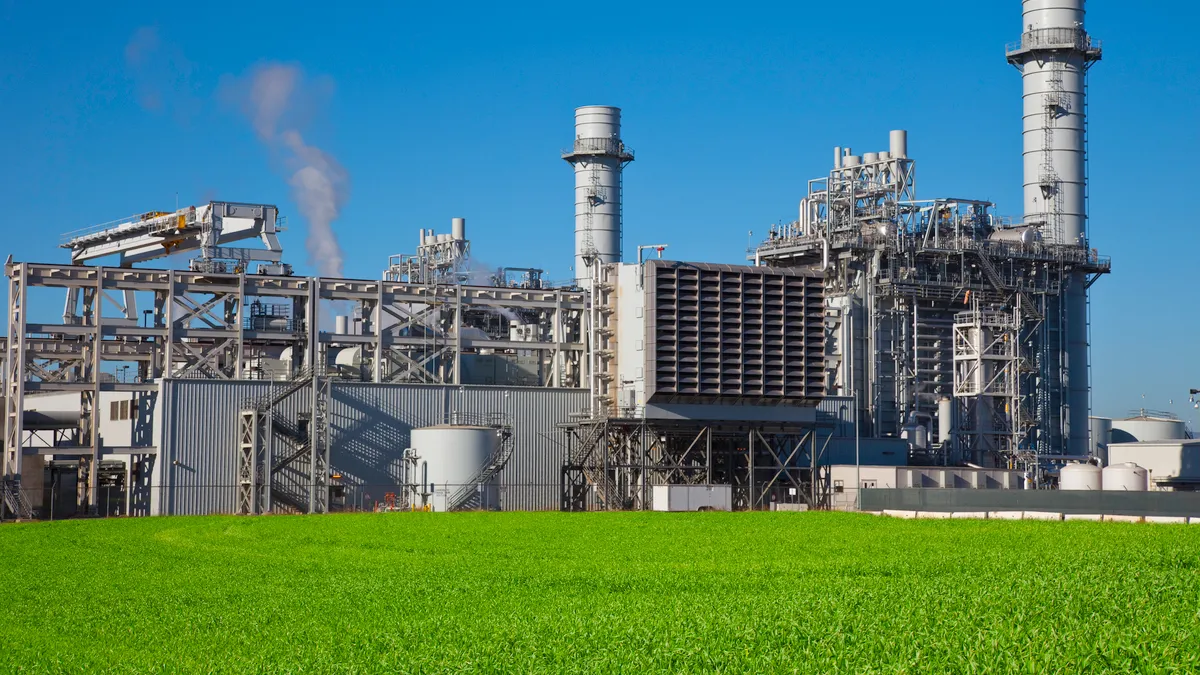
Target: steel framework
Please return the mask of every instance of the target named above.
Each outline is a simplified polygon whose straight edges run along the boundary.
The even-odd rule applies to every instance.
[[[563,466],[561,510],[650,510],[651,487],[664,484],[731,484],[735,510],[767,509],[773,501],[815,504],[814,477],[821,451],[816,425],[763,423],[710,420],[661,420],[627,418],[587,418],[564,426],[568,437],[567,460]]]
[[[284,439],[289,421],[268,412],[279,402],[251,407],[258,412],[243,419],[243,431],[254,431],[236,444],[245,457],[240,475],[248,480],[236,508],[251,513],[281,493],[261,493],[267,474],[282,470],[271,463],[268,439],[305,451],[306,491],[299,510],[322,513],[327,507],[329,472],[328,399],[331,378],[378,382],[462,383],[462,355],[484,351],[518,350],[539,355],[541,387],[579,387],[586,379],[582,319],[586,306],[584,293],[570,290],[415,284],[381,281],[24,263],[7,261],[9,284],[8,338],[5,343],[5,440],[2,471],[6,486],[19,487],[21,458],[29,439],[22,416],[27,393],[66,392],[79,395],[78,425],[57,442],[52,454],[78,457],[85,470],[107,454],[129,454],[134,462],[151,461],[157,452],[151,426],[161,378],[276,379],[289,395],[308,390],[311,437]],[[133,393],[140,414],[130,446],[107,445],[99,434],[99,400],[103,391]],[[480,316],[505,316],[537,329],[525,331],[520,341],[458,330]],[[45,322],[46,306],[30,301],[30,292],[48,288],[63,292],[75,303],[61,322]],[[351,334],[323,328],[348,307],[362,320]],[[85,495],[90,509],[97,505],[98,472],[89,470]],[[354,368],[333,367],[336,354],[349,348],[359,355]],[[251,312],[265,303],[283,307],[286,321]],[[263,354],[291,354],[291,358],[277,358],[279,371],[259,367]],[[137,374],[119,382],[112,372],[125,363]],[[141,322],[130,315],[131,298],[146,308]]]
[[[953,331],[957,314],[973,307],[1016,315],[1015,404],[997,410],[1014,442],[988,454],[984,461],[1005,465],[1016,451],[1038,455],[1064,454],[1069,433],[1069,406],[1064,393],[1067,354],[1080,346],[1067,344],[1065,296],[1077,284],[1088,286],[1112,268],[1109,260],[1086,248],[1044,241],[1036,227],[1012,227],[991,213],[992,204],[978,200],[946,199],[914,200],[915,162],[903,154],[878,153],[871,163],[838,152],[839,160],[828,177],[812,181],[798,220],[773,231],[751,257],[761,264],[825,271],[830,394],[857,394],[863,434],[877,437],[899,435],[908,419],[936,417],[939,399],[953,395],[955,365]],[[974,424],[966,428],[955,419],[956,438],[939,438],[939,462],[958,461],[977,447]],[[973,409],[979,407],[963,393],[962,404]]]

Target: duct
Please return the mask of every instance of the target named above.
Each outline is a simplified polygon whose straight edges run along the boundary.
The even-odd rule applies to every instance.
[[[76,411],[48,411],[26,410],[23,414],[23,429],[28,430],[49,430],[78,428],[80,421],[80,413]]]

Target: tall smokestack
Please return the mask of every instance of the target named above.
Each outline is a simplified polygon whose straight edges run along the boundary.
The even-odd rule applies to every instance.
[[[621,262],[622,193],[622,174],[624,166],[634,159],[633,152],[625,147],[620,136],[620,108],[608,106],[586,106],[575,109],[575,139],[572,149],[563,153],[562,158],[572,164],[575,171],[575,274],[577,283],[585,287],[591,280],[591,266],[596,259],[603,263]]]
[[[1023,33],[1019,44],[1008,45],[1007,60],[1022,72],[1023,95],[1024,221],[1040,227],[1047,242],[1083,247],[1088,246],[1086,190],[1086,76],[1090,67],[1101,58],[1100,43],[1091,39],[1084,28],[1085,0],[1023,0]],[[1083,271],[1074,272],[1065,293],[1061,315],[1067,343],[1064,386],[1068,408],[1067,454],[1087,455],[1089,402],[1086,279]]]

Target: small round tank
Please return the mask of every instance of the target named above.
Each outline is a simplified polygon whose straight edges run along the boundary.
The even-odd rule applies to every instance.
[[[954,408],[952,399],[943,396],[938,403],[938,442],[944,444],[949,442],[952,433]]]
[[[998,229],[991,232],[989,239],[993,241],[1004,241],[1028,246],[1041,241],[1041,235],[1040,231],[1032,227],[1022,226],[1018,227]]]
[[[923,450],[928,449],[929,438],[928,428],[922,424],[915,413],[910,415],[907,423],[901,431],[901,438],[907,440],[911,448],[915,450]]]
[[[474,508],[495,509],[499,506],[499,481],[497,475],[481,485],[475,483],[481,469],[485,467],[497,449],[500,437],[496,428],[485,426],[440,425],[412,430],[411,445],[419,459],[418,480],[424,484],[418,487],[418,494],[427,494],[433,511],[447,511],[468,504]]]
[[[1102,489],[1103,472],[1101,468],[1092,464],[1069,464],[1061,468],[1059,486],[1061,490],[1069,490],[1073,491],[1082,490],[1097,491]]]
[[[1148,491],[1148,475],[1145,469],[1134,463],[1126,463],[1111,465],[1103,469],[1103,489],[1107,491]]]

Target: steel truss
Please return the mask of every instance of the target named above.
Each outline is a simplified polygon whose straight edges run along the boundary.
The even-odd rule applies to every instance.
[[[582,318],[587,306],[583,292],[566,290],[411,284],[396,282],[9,262],[5,269],[9,282],[8,338],[4,341],[5,433],[2,468],[4,481],[19,486],[22,453],[32,451],[22,415],[28,394],[65,391],[79,396],[78,425],[55,444],[52,454],[79,457],[83,466],[97,466],[103,454],[128,454],[138,466],[151,466],[157,451],[151,426],[160,378],[255,379],[261,353],[291,351],[285,370],[273,377],[286,383],[306,379],[314,430],[326,429],[306,445],[311,479],[300,510],[321,512],[327,508],[329,467],[328,392],[331,378],[376,382],[461,383],[461,356],[483,350],[518,350],[540,354],[544,366],[538,384],[549,387],[579,387],[587,378]],[[139,412],[130,447],[113,447],[99,438],[100,397],[105,392],[129,392]],[[485,314],[516,316],[539,327],[524,340],[486,339],[457,330],[461,320]],[[60,289],[69,299],[61,322],[43,322],[44,306],[29,307],[30,289]],[[354,369],[326,367],[339,349],[358,349],[362,364]],[[252,308],[266,304],[284,307],[287,320],[276,324],[252,317]],[[361,319],[351,334],[333,332],[333,314],[353,314]],[[97,504],[98,471],[90,471],[84,495],[91,509]],[[239,496],[239,508],[254,509],[272,500],[252,492]],[[280,443],[280,425],[286,422],[275,416],[270,433]],[[125,370],[119,379],[112,373],[119,367]]]
[[[735,510],[767,509],[773,501],[813,504],[814,457],[820,458],[816,429],[811,425],[707,421],[674,421],[603,417],[565,425],[568,438],[568,455],[561,477],[561,509],[567,511],[600,510],[649,510],[652,506],[650,497],[653,484],[731,484]]]

